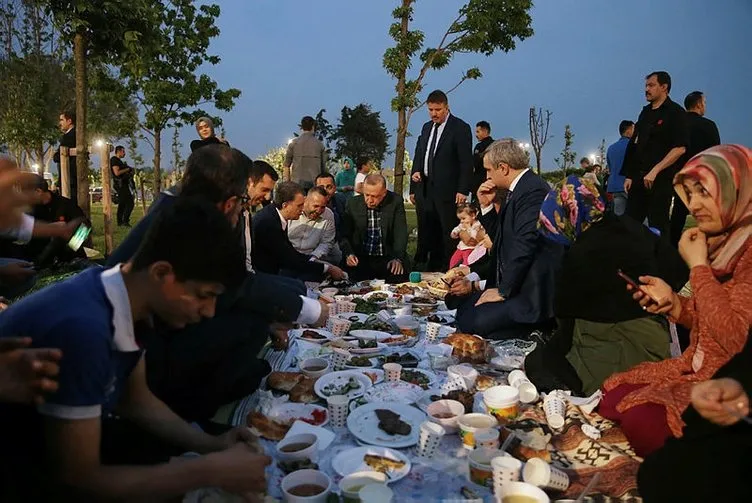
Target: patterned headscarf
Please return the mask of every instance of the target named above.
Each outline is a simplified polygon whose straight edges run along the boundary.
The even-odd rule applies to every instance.
[[[697,180],[710,195],[719,209],[724,232],[717,236],[708,236],[708,250],[710,265],[715,275],[719,277],[731,274],[744,251],[746,242],[752,234],[752,149],[739,145],[719,145],[708,149],[691,158],[674,178],[674,188],[684,204],[688,206],[688,199],[682,185],[686,178]]]
[[[603,218],[605,211],[605,202],[595,184],[590,180],[572,175],[556,185],[545,198],[542,204],[538,224],[539,232],[548,239],[557,243],[568,246],[574,243],[582,232],[586,231],[590,226]]]
[[[196,120],[195,125],[196,131],[199,132],[200,123],[205,122],[209,127],[211,131],[211,133],[210,137],[215,135],[214,126],[214,124],[211,118],[204,116],[203,116]]]

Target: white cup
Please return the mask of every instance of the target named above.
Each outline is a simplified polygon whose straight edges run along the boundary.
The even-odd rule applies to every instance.
[[[544,400],[543,407],[548,425],[555,429],[558,429],[563,427],[565,423],[566,411],[566,402],[558,396],[549,393]]]
[[[340,313],[344,313],[355,312],[356,306],[357,305],[353,302],[349,301],[344,301],[340,302],[336,302],[337,308],[337,312]]]
[[[495,457],[491,460],[491,464],[493,475],[493,485],[495,494],[500,494],[500,489],[506,484],[513,482],[519,481],[522,468],[522,462],[508,455]]]
[[[400,380],[402,368],[401,364],[393,363],[385,363],[382,368],[383,368],[385,375],[385,381],[390,382],[395,382]]]
[[[285,438],[276,445],[278,457],[281,461],[286,461],[307,460],[316,461],[318,450],[318,436],[311,434],[297,434]],[[302,445],[308,443],[307,447],[290,452],[285,451],[285,447],[296,444]]]
[[[561,470],[548,464],[547,462],[539,458],[532,458],[526,462],[525,466],[522,472],[524,481],[528,483],[532,484],[541,488],[547,488],[564,491],[569,487],[570,481],[568,475]]]
[[[361,489],[358,494],[361,503],[392,503],[394,494],[390,488],[385,485],[377,484],[368,484]]]
[[[339,318],[330,316],[330,317],[327,321],[327,329],[331,332],[337,337],[344,337],[348,332],[352,324],[349,320]]]
[[[327,406],[329,414],[329,422],[334,427],[344,427],[347,422],[347,418],[349,411],[349,398],[345,395],[334,395],[327,398]]]
[[[434,456],[441,441],[441,440],[445,434],[444,428],[439,424],[429,421],[425,421],[420,425],[418,446],[416,451],[418,456],[429,458]]]
[[[513,370],[508,377],[508,381],[510,385],[518,389],[521,403],[532,403],[538,400],[538,391],[535,385],[529,380],[524,372],[520,370]]]
[[[344,477],[339,484],[340,491],[346,503],[355,503],[360,502],[359,493],[360,489],[370,484],[386,484],[387,478],[386,474],[380,472],[370,471],[362,471],[353,473]]]
[[[335,371],[342,370],[351,357],[350,353],[347,351],[339,348],[335,348],[332,352],[331,361],[331,366]]]
[[[318,470],[306,469],[302,469],[294,472],[284,477],[281,482],[281,486],[284,501],[288,503],[325,503],[331,491],[331,479],[324,473]],[[292,489],[302,485],[316,485],[325,489],[321,492],[313,496],[297,496],[288,492]]]
[[[487,429],[481,430],[474,433],[475,444],[476,448],[497,449],[499,448],[499,431],[494,428],[489,428]]]
[[[479,374],[472,366],[465,364],[461,364],[459,365],[453,365],[448,367],[447,372],[450,377],[458,376],[462,378],[465,382],[467,390],[472,390]]]
[[[439,337],[442,324],[437,322],[426,322],[426,340],[432,343],[436,341]]]
[[[550,500],[546,493],[534,485],[522,482],[510,482],[510,483],[503,485],[500,492],[496,494],[496,501],[503,502],[504,497],[509,496],[526,496],[536,503],[550,503]]]

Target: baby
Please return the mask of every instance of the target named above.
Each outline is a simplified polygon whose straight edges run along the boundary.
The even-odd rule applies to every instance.
[[[457,249],[451,257],[449,267],[450,269],[460,265],[470,265],[470,260],[471,253],[476,261],[483,253],[472,253],[479,247],[485,249],[483,243],[487,235],[481,224],[477,219],[478,211],[475,206],[468,204],[460,204],[457,209],[457,216],[461,223],[450,232],[453,239],[460,239]],[[467,236],[461,236],[461,232],[466,232]]]

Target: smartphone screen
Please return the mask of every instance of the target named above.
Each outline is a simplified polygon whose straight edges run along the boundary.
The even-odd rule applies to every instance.
[[[68,243],[68,247],[74,251],[77,251],[82,246],[84,242],[88,237],[91,231],[91,228],[84,224],[80,224],[76,230]]]
[[[635,290],[639,290],[645,295],[655,302],[657,301],[643,289],[642,289],[640,284],[639,284],[633,279],[621,270],[617,270],[617,275],[623,279],[626,282],[632,286]]]

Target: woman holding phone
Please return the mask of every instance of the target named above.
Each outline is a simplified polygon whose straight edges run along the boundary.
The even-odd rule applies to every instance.
[[[668,437],[681,437],[684,424],[681,416],[690,403],[693,385],[709,379],[745,346],[752,323],[752,191],[752,149],[737,145],[721,145],[704,151],[691,159],[674,178],[675,189],[697,223],[697,227],[686,231],[679,244],[680,253],[690,269],[691,297],[680,296],[660,278],[649,276],[638,277],[641,285],[632,295],[648,313],[665,315],[672,321],[690,328],[690,345],[679,357],[659,362],[642,363],[628,371],[611,376],[603,385],[605,393],[599,409],[601,415],[620,424],[636,453],[644,457],[662,446]]]

